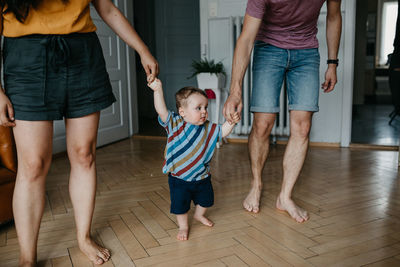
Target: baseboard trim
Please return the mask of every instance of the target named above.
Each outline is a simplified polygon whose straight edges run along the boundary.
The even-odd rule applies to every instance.
[[[139,135],[134,135],[133,134],[132,139],[149,140],[165,140],[168,138],[165,136],[155,136]]]
[[[379,145],[365,144],[361,144],[353,143],[349,145],[350,149],[359,149],[374,150],[378,150],[393,151],[397,151],[399,150],[399,146],[389,146]]]
[[[381,145],[361,144],[357,144],[353,143],[348,147],[351,149],[358,149],[377,150],[394,151],[398,151],[400,147],[396,146],[385,146]],[[309,146],[312,147],[316,147],[337,148],[341,148],[340,143],[318,142],[310,142]],[[132,137],[133,139],[148,140],[159,140],[163,141],[166,140],[166,136],[155,136],[137,135],[133,135]],[[247,144],[248,142],[248,138],[227,138],[228,142],[234,144]],[[277,139],[276,144],[282,145],[286,145],[288,141],[286,140],[278,140]]]
[[[336,143],[320,142],[310,142],[310,144],[309,145],[313,147],[331,147],[338,148],[340,147],[340,143]],[[248,139],[246,138],[227,138],[228,142],[233,143],[247,144],[248,143]],[[285,145],[289,142],[286,140],[278,140],[277,139],[276,144],[283,145]]]

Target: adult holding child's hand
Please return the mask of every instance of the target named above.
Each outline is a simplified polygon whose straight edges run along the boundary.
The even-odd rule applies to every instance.
[[[240,117],[243,106],[242,102],[242,98],[236,94],[230,94],[227,100],[224,105],[223,112],[223,114],[226,120],[230,123],[235,123],[235,116],[238,115],[240,121]]]
[[[0,90],[0,124],[4,126],[13,126],[18,158],[18,168],[13,200],[13,212],[20,249],[19,266],[35,266],[37,257],[37,244],[41,220],[45,204],[45,192],[46,177],[50,167],[52,156],[53,120],[65,120],[67,151],[71,167],[69,182],[69,191],[74,211],[77,239],[77,243],[81,251],[95,264],[103,264],[111,258],[111,252],[94,241],[90,235],[96,195],[96,143],[101,110],[108,107],[115,101],[101,46],[90,13],[91,3],[101,18],[123,41],[140,55],[142,65],[151,82],[156,78],[159,72],[157,61],[126,18],[111,0],[1,0],[0,27],[4,40],[2,52],[4,64],[4,92]]]
[[[313,114],[319,110],[318,102],[320,85],[319,80],[320,57],[318,49],[319,44],[316,35],[318,31],[317,24],[322,5],[326,2],[327,8],[326,30],[328,51],[327,69],[322,87],[325,93],[331,92],[337,82],[336,70],[339,63],[337,56],[339,47],[342,21],[340,8],[341,0],[324,0],[304,1],[300,0],[284,1],[260,0],[248,0],[242,31],[237,41],[233,59],[230,95],[225,104],[223,112],[225,117],[228,121],[233,121],[235,112],[241,113],[242,107],[242,82],[253,48],[252,79],[252,89],[250,111],[255,114],[249,139],[249,152],[252,174],[252,181],[250,190],[242,205],[249,212],[258,213],[260,209],[260,200],[263,187],[262,182],[262,172],[269,153],[269,138],[276,119],[276,114],[280,111],[279,102],[283,80],[286,80],[288,99],[288,108],[290,112],[290,135],[283,160],[283,180],[281,190],[276,201],[276,208],[289,214],[295,221],[300,223],[308,220],[309,216],[307,211],[297,205],[292,198],[292,191],[299,176],[307,154],[311,124]]]

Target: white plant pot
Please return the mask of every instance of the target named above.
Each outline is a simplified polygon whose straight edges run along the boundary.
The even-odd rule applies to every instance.
[[[196,75],[198,86],[198,88],[203,89],[211,89],[224,88],[225,86],[225,75],[221,73],[216,74],[210,73],[200,73]]]

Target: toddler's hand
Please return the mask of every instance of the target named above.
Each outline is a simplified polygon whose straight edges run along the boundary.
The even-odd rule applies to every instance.
[[[155,78],[149,77],[153,75],[149,75],[147,78],[148,82],[148,87],[149,87],[153,90],[155,91],[160,90],[162,90],[162,85],[161,81],[157,78]],[[153,79],[155,79],[151,82],[149,82]]]
[[[157,77],[152,74],[150,74],[145,78],[147,79],[147,83],[152,83],[156,78]]]
[[[232,123],[233,121],[233,125],[234,124],[238,123],[240,121],[240,117],[238,112],[235,112],[232,117],[233,119]]]

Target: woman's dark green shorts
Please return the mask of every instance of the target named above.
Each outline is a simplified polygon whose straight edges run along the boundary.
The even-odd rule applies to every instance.
[[[32,121],[47,120],[59,120],[64,118],[78,118],[101,110],[111,105],[116,100],[113,94],[108,74],[106,70],[102,49],[96,33],[76,33],[65,35],[32,35],[14,38],[4,37],[3,57],[4,67],[4,83],[6,94],[12,102],[16,119]]]

